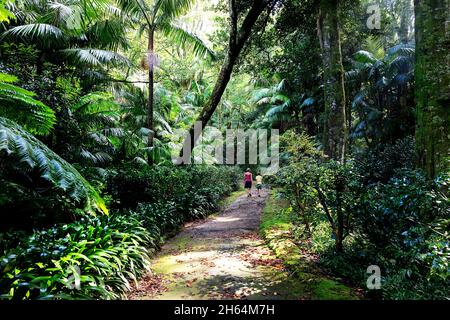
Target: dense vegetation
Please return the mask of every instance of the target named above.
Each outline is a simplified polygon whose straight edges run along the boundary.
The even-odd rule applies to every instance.
[[[449,299],[450,161],[450,67],[447,62],[450,43],[445,27],[449,7],[442,1],[377,0],[380,16],[367,12],[373,1],[320,0],[208,1],[176,0],[64,0],[58,1],[0,0],[0,213],[0,297],[6,299],[116,299],[125,297],[133,283],[148,270],[148,259],[168,237],[178,231],[184,222],[198,219],[218,210],[219,200],[240,187],[242,167],[219,166],[214,158],[201,152],[213,149],[224,140],[216,134],[243,129],[276,129],[280,130],[281,169],[274,177],[266,177],[290,203],[287,213],[295,217],[295,239],[311,252],[319,255],[322,267],[360,287],[366,288],[367,267],[377,265],[382,271],[382,290],[367,291],[367,296],[388,299]],[[181,155],[203,165],[174,166],[172,159]],[[204,125],[201,141],[194,130],[196,120]]]

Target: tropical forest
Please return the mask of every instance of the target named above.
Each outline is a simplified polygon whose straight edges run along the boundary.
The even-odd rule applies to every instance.
[[[450,300],[450,0],[0,0],[0,300]]]

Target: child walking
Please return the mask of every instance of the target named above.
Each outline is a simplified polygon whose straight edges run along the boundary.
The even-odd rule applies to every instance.
[[[263,187],[263,178],[261,174],[262,173],[258,173],[258,174],[255,179],[256,179],[256,186],[258,194],[258,197],[261,197],[261,191]]]

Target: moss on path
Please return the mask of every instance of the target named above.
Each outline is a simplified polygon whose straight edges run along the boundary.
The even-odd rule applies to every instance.
[[[206,220],[188,225],[179,235],[168,241],[159,254],[152,261],[152,274],[144,278],[133,293],[131,299],[189,300],[224,299],[249,299],[254,300],[277,299],[298,299],[348,297],[347,288],[326,278],[311,287],[311,279],[293,276],[287,268],[282,255],[278,258],[258,234],[263,210],[269,193],[264,191],[261,198],[254,197],[250,198],[240,194],[235,194],[222,213]],[[269,229],[266,222],[266,231]]]
[[[339,279],[334,279],[326,275],[317,267],[316,258],[308,251],[294,243],[291,231],[293,228],[293,224],[290,215],[282,210],[288,205],[270,195],[267,201],[264,209],[260,231],[262,237],[275,254],[278,259],[281,259],[291,274],[293,280],[302,283],[304,290],[304,294],[302,298],[306,299],[323,300],[355,300],[360,299],[360,295],[353,289],[340,282]]]

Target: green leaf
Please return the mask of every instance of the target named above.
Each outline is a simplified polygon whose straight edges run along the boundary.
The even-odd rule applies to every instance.
[[[86,211],[91,213],[100,212],[108,214],[108,210],[105,205],[104,201],[97,192],[81,175],[75,168],[60,157],[41,142],[17,124],[8,119],[0,117],[0,154],[3,161],[9,160],[13,162],[15,170],[26,172],[33,170],[37,170],[41,178],[46,180],[52,184],[55,188],[67,194],[76,203],[83,206]]]

